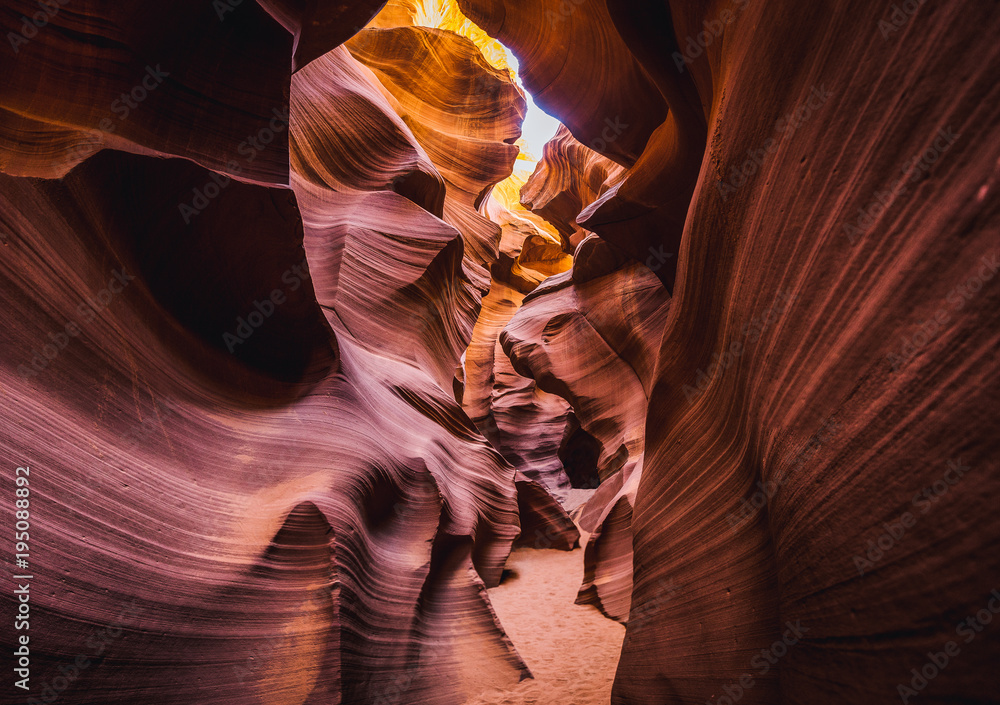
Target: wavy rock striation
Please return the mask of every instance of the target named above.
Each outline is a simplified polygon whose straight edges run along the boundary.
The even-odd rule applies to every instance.
[[[623,167],[578,142],[563,124],[543,149],[543,157],[534,171],[521,190],[520,199],[525,208],[543,217],[555,226],[574,250],[588,234],[576,221],[578,215],[620,180],[625,171]]]
[[[518,470],[517,483],[521,505],[522,535],[519,543],[540,548],[571,549],[577,545],[580,533],[567,513],[555,500],[564,500],[571,485],[559,454],[569,432],[570,406],[561,398],[537,388],[535,382],[516,373],[499,343],[500,332],[518,309],[526,294],[536,288],[546,277],[568,269],[573,263],[551,225],[512,202],[510,210],[506,205],[520,179],[515,175],[503,182],[484,205],[491,220],[501,225],[502,233],[499,256],[491,269],[491,288],[486,296],[459,374],[458,388],[464,409],[489,440]],[[529,518],[525,510],[534,507]]]
[[[157,7],[90,0],[40,4],[27,0],[11,0],[0,15],[0,32],[5,37],[3,70],[0,74],[0,148],[3,174],[58,178],[103,148],[161,157],[181,156],[219,173],[262,185],[288,184],[287,113],[292,37],[255,2],[185,0]]]
[[[592,463],[592,471],[577,480],[590,479],[590,487],[601,486],[580,513],[581,526],[591,533],[585,559],[587,570],[579,601],[595,604],[609,616],[624,621],[627,616],[631,582],[630,552],[608,551],[607,544],[631,546],[629,517],[642,467],[647,396],[652,384],[656,349],[670,306],[670,297],[650,270],[637,263],[625,263],[612,272],[592,272],[585,266],[551,278],[526,298],[524,304],[501,334],[500,341],[516,371],[533,379],[541,389],[560,396],[571,405],[578,429],[565,451],[570,469],[581,473],[585,461]],[[577,248],[577,263],[612,257],[606,244],[591,235]]]
[[[545,27],[546,4],[516,10],[502,0],[462,0],[466,13],[511,46],[526,75],[553,77],[543,100],[579,140],[628,168],[622,180],[572,219],[638,261],[660,251],[674,259],[656,273],[674,291],[649,393],[643,466],[631,513],[634,579],[627,632],[613,703],[706,702],[881,702],[918,695],[941,702],[993,702],[990,665],[997,648],[963,620],[982,613],[1000,579],[1000,563],[992,550],[1000,525],[982,498],[997,490],[997,432],[988,410],[998,391],[990,368],[997,339],[998,127],[996,74],[1000,55],[988,38],[1000,21],[994,7],[973,3],[925,3],[909,11],[880,5],[760,6],[742,2],[609,3],[609,24],[593,6],[562,3],[563,19]],[[591,143],[607,116],[627,104],[595,65],[626,46],[655,89],[629,93],[634,102],[658,93],[668,108],[627,161],[611,146]],[[961,652],[931,679],[913,676],[952,640]],[[568,57],[551,37],[574,38]]]
[[[458,0],[465,14],[517,54],[526,88],[565,124],[523,199],[556,227],[486,203],[489,191],[512,171],[525,101],[507,73],[458,32],[413,26],[428,7],[401,0],[359,32],[380,4],[181,0],[161,5],[8,1],[0,17],[5,42],[0,83],[0,360],[0,458],[5,468],[29,467],[33,692],[78,703],[457,703],[482,686],[506,686],[529,674],[497,622],[487,596],[517,538],[572,548],[575,528],[551,496],[593,471],[602,483],[577,518],[592,531],[581,598],[629,625],[611,702],[861,703],[903,701],[995,703],[997,645],[990,616],[1000,584],[995,352],[1000,340],[1000,86],[999,14],[993,2],[809,3]],[[59,674],[82,653],[90,661],[64,689]]]
[[[494,383],[494,396],[472,395],[480,404],[469,414],[499,428],[489,438],[516,465],[539,458],[549,463],[535,469],[542,482],[554,476],[560,480],[552,490],[568,507],[579,504],[565,491],[570,487],[596,490],[576,512],[577,520],[590,535],[585,558],[586,573],[579,597],[580,603],[593,603],[608,616],[623,621],[627,618],[631,588],[631,511],[641,470],[646,400],[653,377],[653,361],[668,309],[669,297],[649,268],[631,262],[611,244],[591,236],[577,247],[572,270],[522,289],[528,296],[513,296],[497,276],[476,330],[486,329],[483,338],[498,349],[491,355],[474,351],[477,335],[465,359],[470,379],[486,379]],[[601,195],[623,173],[623,169],[577,142],[563,127],[544,149],[544,157],[520,191],[522,201],[555,227],[565,245],[585,235],[573,217]],[[492,307],[502,312],[487,316]]]
[[[484,587],[496,584],[518,527],[518,505],[533,519],[554,507],[513,483],[515,471],[481,436],[451,395],[454,371],[468,342],[500,243],[500,228],[477,212],[478,201],[511,170],[524,102],[508,77],[485,65],[473,43],[448,33],[409,27],[377,31],[378,41],[313,57],[316,36],[299,35],[292,78],[289,35],[251,2],[210,28],[224,37],[197,45],[187,61],[131,119],[82,161],[64,155],[128,74],[109,50],[90,50],[67,39],[76,25],[100,28],[102,16],[60,11],[60,24],[39,32],[6,81],[0,194],[4,257],[0,264],[4,327],[12,332],[0,342],[5,419],[0,454],[6,466],[30,465],[34,555],[32,671],[47,686],[79,652],[96,657],[88,641],[96,630],[122,628],[72,691],[73,703],[380,702],[458,703],[478,688],[513,683],[529,674],[494,617]],[[29,65],[54,57],[103,83],[87,92],[56,89],[45,101],[26,83]],[[115,16],[108,24],[132,35],[167,37],[185,15],[176,8],[170,24]],[[266,128],[272,135],[245,167],[235,170],[243,135]],[[408,76],[392,62],[410,55],[451,68],[433,76]],[[467,87],[495,81],[498,90],[470,95]],[[34,128],[59,117],[59,136]],[[250,53],[237,51],[236,41],[263,43]],[[462,126],[462,114],[479,126],[472,134]],[[287,117],[270,124],[270,105]]]

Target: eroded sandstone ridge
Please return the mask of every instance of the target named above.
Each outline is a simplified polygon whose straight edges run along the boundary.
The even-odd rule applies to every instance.
[[[631,512],[642,464],[645,412],[656,352],[669,307],[669,295],[652,272],[660,263],[637,264],[617,248],[583,230],[574,217],[616,184],[624,169],[576,141],[564,127],[545,147],[544,156],[520,191],[520,200],[554,227],[566,247],[574,247],[573,270],[551,276],[525,296],[497,339],[504,354],[495,356],[495,391],[492,401],[493,417],[510,421],[510,436],[526,448],[547,449],[548,457],[560,463],[571,487],[597,490],[575,512],[578,522],[590,535],[586,555],[586,575],[577,601],[594,604],[607,616],[623,621],[627,620],[631,588]],[[543,419],[536,414],[524,417],[550,397],[562,400],[569,412]],[[533,390],[528,400],[510,392],[518,387]],[[504,437],[493,444],[509,457]]]

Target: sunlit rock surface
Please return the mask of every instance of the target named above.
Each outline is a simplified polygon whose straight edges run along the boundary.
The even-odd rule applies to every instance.
[[[629,520],[621,513],[630,511],[642,466],[647,396],[652,385],[655,355],[671,299],[653,273],[642,264],[625,263],[617,270],[588,279],[575,270],[549,279],[529,296],[501,334],[501,343],[517,371],[534,379],[541,389],[559,396],[570,403],[580,431],[569,449],[569,466],[578,486],[600,487],[581,512],[581,525],[592,533],[587,555],[588,575],[581,590],[580,600],[597,604],[607,615],[623,620],[627,617],[631,580],[630,558],[605,547],[611,542],[627,548],[631,543]],[[591,235],[577,250],[577,262],[611,258],[607,245]],[[586,475],[582,466],[586,459],[593,463]]]
[[[500,332],[522,304],[525,294],[535,289],[544,279],[572,267],[572,259],[552,225],[524,209],[514,200],[523,180],[515,173],[497,187],[484,207],[491,220],[502,227],[498,260],[491,266],[491,287],[485,299],[456,382],[456,391],[467,414],[496,449],[516,467],[522,532],[519,543],[537,548],[573,548],[577,543],[580,533],[561,504],[571,484],[560,456],[570,430],[571,411],[566,400],[538,388],[534,380],[517,374],[499,343]]]
[[[669,296],[651,270],[663,264],[654,258],[643,265],[631,261],[617,248],[591,235],[575,248],[573,270],[550,278],[523,300],[523,307],[513,316],[499,337],[505,354],[494,357],[497,380],[526,380],[521,386],[564,401],[570,410],[566,421],[560,420],[562,435],[556,457],[572,487],[597,490],[575,513],[579,523],[590,535],[586,555],[586,572],[578,600],[593,604],[610,618],[627,620],[632,584],[630,514],[642,466],[646,405],[659,341],[669,308]],[[543,159],[520,190],[520,201],[557,228],[565,244],[587,236],[573,218],[619,179],[624,169],[577,142],[563,127],[545,147]],[[521,447],[542,448],[552,445],[550,426],[536,416],[510,418]],[[493,400],[494,416],[502,418],[502,397]]]
[[[521,202],[529,210],[540,215],[555,226],[574,250],[588,233],[576,222],[577,215],[619,181],[624,172],[624,168],[591,149],[579,143],[565,127],[561,126],[554,138],[545,145],[542,160],[522,189],[520,195]]]
[[[695,186],[704,153],[706,126],[699,95],[688,72],[680,74],[670,65],[670,11],[665,4],[630,2],[608,5],[603,1],[582,3],[563,0],[546,0],[531,4],[510,0],[459,0],[460,7],[471,19],[512,49],[520,61],[522,78],[540,105],[558,117],[579,142],[630,169],[626,175],[575,219],[586,230],[597,232],[639,262],[663,248],[675,258],[655,271],[668,290],[674,288],[676,257],[688,203]],[[619,31],[627,22],[617,20],[618,13],[629,20],[628,32]]]

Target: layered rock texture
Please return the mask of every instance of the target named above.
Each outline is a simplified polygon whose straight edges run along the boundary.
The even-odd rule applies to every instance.
[[[610,616],[623,620],[627,617],[631,582],[631,549],[630,514],[642,466],[646,404],[660,334],[669,309],[669,295],[649,269],[639,263],[627,263],[614,271],[587,278],[586,262],[595,257],[613,258],[607,246],[592,235],[579,246],[574,271],[551,278],[530,295],[501,335],[501,343],[517,371],[534,379],[540,388],[558,395],[570,403],[577,424],[562,457],[577,486],[600,487],[579,513],[582,527],[592,533],[587,557],[588,574],[579,599],[595,603]],[[608,552],[608,544],[619,546]]]
[[[32,695],[75,703],[460,703],[486,686],[504,688],[530,675],[488,603],[513,544],[571,549],[580,536],[568,513],[575,487],[593,491],[573,517],[589,535],[579,599],[627,626],[612,703],[997,703],[1000,540],[996,361],[1000,270],[1000,10],[990,2],[806,3],[461,0],[457,3],[178,2],[156,5],[4,2],[0,83],[0,459],[9,478],[22,466],[28,519],[3,511],[7,537],[30,523],[30,634]],[[531,178],[504,182],[514,169],[525,100],[491,36],[514,52],[525,88],[563,124]],[[7,626],[20,602],[9,589],[1,597]],[[59,668],[87,659],[71,681]]]
[[[454,33],[410,26],[364,30],[345,48],[316,22],[339,23],[319,10],[295,18],[296,41],[254,2],[200,21],[206,30],[182,65],[173,30],[187,19],[178,7],[165,26],[159,10],[141,18],[91,2],[89,11],[62,9],[23,46],[5,76],[0,214],[3,237],[3,395],[5,420],[0,449],[5,467],[28,466],[30,474],[32,693],[60,687],[58,668],[84,653],[90,664],[62,697],[79,703],[458,703],[487,685],[502,686],[529,675],[492,613],[484,588],[496,584],[524,513],[532,529],[554,522],[575,541],[575,528],[553,499],[517,472],[479,433],[454,398],[453,381],[498,258],[502,228],[477,211],[486,192],[512,170],[525,103],[509,74],[490,67],[472,42]],[[61,89],[60,64],[77,62],[89,81],[69,92]],[[171,48],[165,57],[141,38],[152,35]],[[417,79],[413,66],[448,66]],[[112,115],[114,130],[100,128],[104,114]],[[88,44],[82,29],[103,40]],[[50,66],[40,85],[28,84]]]
[[[627,636],[614,689],[614,703],[717,702],[885,702],[916,695],[929,702],[996,702],[996,639],[983,624],[1000,577],[996,545],[1000,524],[987,499],[998,491],[995,360],[997,337],[998,178],[997,51],[989,38],[1000,22],[996,5],[975,3],[783,5],[743,3],[518,3],[500,0],[462,0],[463,11],[517,54],[526,86],[582,142],[626,168],[625,175],[572,220],[642,263],[652,254],[669,260],[656,273],[672,293],[649,389],[643,464],[631,511],[618,510],[620,524],[631,518],[634,579]],[[926,663],[950,643],[961,652],[943,669]],[[615,142],[601,132],[618,118],[629,126]]]
[[[486,299],[480,321],[498,348],[491,357],[469,349],[466,365],[492,366],[493,393],[487,410],[469,415],[499,427],[491,441],[507,457],[525,464],[567,507],[575,507],[578,523],[590,534],[586,557],[586,575],[578,600],[594,604],[609,617],[626,621],[631,590],[631,509],[641,469],[646,402],[658,345],[669,306],[669,296],[649,267],[631,260],[615,247],[581,229],[573,218],[619,180],[624,169],[577,142],[564,128],[559,129],[530,178],[519,189],[522,204],[545,217],[566,250],[576,243],[572,270],[550,276],[540,286],[532,285],[526,296],[513,296],[495,276],[494,287],[501,288],[502,314],[487,317],[492,295]],[[597,490],[581,505],[566,491],[568,487]],[[538,456],[549,459],[545,466],[531,462]],[[498,326],[507,323],[497,336]]]

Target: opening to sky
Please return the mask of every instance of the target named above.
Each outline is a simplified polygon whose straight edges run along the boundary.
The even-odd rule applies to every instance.
[[[554,136],[560,124],[558,120],[545,112],[536,105],[531,94],[524,86],[520,78],[518,61],[510,50],[504,46],[507,62],[517,76],[517,82],[525,96],[527,103],[527,113],[522,126],[522,137],[529,153],[537,160],[541,160],[543,146]]]

